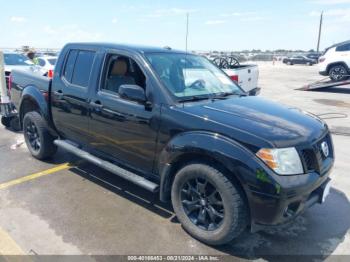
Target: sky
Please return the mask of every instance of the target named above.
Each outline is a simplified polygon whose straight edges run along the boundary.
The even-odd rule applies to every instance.
[[[176,1],[144,0],[87,0],[83,1],[71,0],[32,0],[28,1],[16,0],[0,0],[1,11],[0,20],[0,48],[19,47],[23,45],[29,45],[39,48],[61,48],[65,43],[81,41],[96,42],[111,42],[137,44],[155,46],[168,46],[178,49],[185,49],[186,43],[186,14],[189,13],[189,29],[188,46],[189,50],[234,50],[257,49],[265,50],[284,49],[300,49],[305,50],[316,49],[320,11],[324,10],[324,24],[321,41],[321,50],[335,43],[350,39],[350,0],[217,0],[213,1],[205,0],[180,0]]]

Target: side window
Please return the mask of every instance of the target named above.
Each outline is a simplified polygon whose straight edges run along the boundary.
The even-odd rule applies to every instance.
[[[109,92],[118,93],[119,87],[125,84],[138,85],[146,89],[146,80],[145,76],[140,68],[136,62],[132,59],[128,57],[111,54],[107,56],[106,63],[104,67],[104,75],[102,84],[101,89]]]
[[[339,45],[341,46],[336,47],[336,51],[339,52],[341,52],[350,51],[350,42],[349,44]]]
[[[68,55],[68,57],[67,57],[64,71],[63,75],[65,79],[69,82],[71,82],[72,77],[73,73],[74,67],[76,60],[78,52],[77,50],[71,50]]]
[[[95,52],[91,51],[79,51],[78,55],[77,56],[74,68],[74,70],[72,78],[71,83],[77,85],[84,87],[88,86],[90,76],[95,55]]]

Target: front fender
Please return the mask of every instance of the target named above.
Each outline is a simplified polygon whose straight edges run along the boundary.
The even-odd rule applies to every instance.
[[[189,155],[203,156],[214,160],[219,163],[229,171],[229,175],[234,177],[240,183],[248,198],[253,188],[258,191],[274,194],[276,193],[276,182],[270,172],[254,154],[246,148],[234,140],[218,134],[208,132],[196,131],[179,134],[168,143],[162,151],[159,157],[158,168],[160,175],[160,197],[162,201],[168,201],[170,195],[172,179],[174,174],[173,166],[179,162],[184,155],[191,156]]]
[[[29,86],[25,87],[22,93],[21,100],[20,99],[19,113],[21,124],[25,113],[25,109],[24,105],[29,102],[30,103],[31,103],[38,108],[37,109],[42,116],[43,116],[46,121],[49,119],[48,110],[48,104],[43,94],[34,86]]]

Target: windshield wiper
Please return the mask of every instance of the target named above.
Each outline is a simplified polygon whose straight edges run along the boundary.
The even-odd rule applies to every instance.
[[[245,96],[245,94],[240,92],[221,92],[223,93],[218,93],[211,97],[213,99],[226,99],[227,97],[232,95]]]
[[[179,100],[179,102],[187,102],[194,101],[207,100],[211,98],[212,97],[206,96],[199,96],[194,95],[194,96],[187,97]]]

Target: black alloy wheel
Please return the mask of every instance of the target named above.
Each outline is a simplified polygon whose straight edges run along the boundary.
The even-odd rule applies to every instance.
[[[189,219],[198,227],[204,230],[210,231],[215,230],[220,227],[224,219],[225,212],[221,196],[217,189],[207,180],[204,178],[198,177],[190,179],[183,185],[181,195],[181,201],[185,212]]]
[[[43,160],[53,156],[57,152],[57,147],[54,143],[54,139],[55,139],[49,131],[45,121],[43,117],[38,113],[38,112],[35,111],[26,113],[23,119],[23,130],[25,141],[30,152],[34,157],[40,160]]]
[[[28,137],[28,141],[30,146],[33,151],[37,152],[40,150],[41,144],[40,136],[37,128],[33,122],[31,121],[27,121],[27,122],[24,128],[25,128],[24,131],[26,134],[27,139]]]

